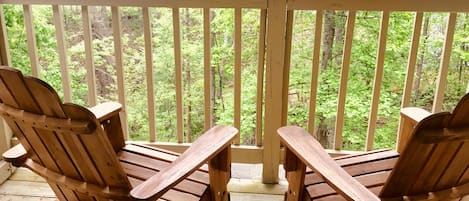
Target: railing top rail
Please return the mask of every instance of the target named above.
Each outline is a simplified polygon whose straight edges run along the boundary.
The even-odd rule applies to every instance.
[[[163,7],[176,8],[180,7],[199,8],[258,8],[263,9],[267,8],[267,0],[235,0],[237,1],[229,0],[102,0],[98,1],[92,0],[59,0],[61,1],[53,0],[1,0],[0,4],[16,4],[39,5],[74,5],[97,6],[118,6],[141,7]]]
[[[430,12],[469,12],[469,4],[467,0],[448,0],[444,1],[438,0],[326,0],[328,1],[320,0],[288,0],[288,10],[360,10],[383,11],[407,11]]]

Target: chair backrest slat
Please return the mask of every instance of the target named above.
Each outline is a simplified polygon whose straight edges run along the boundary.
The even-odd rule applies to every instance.
[[[452,113],[437,113],[429,116],[417,124],[409,141],[392,172],[381,193],[381,197],[392,197],[408,195],[416,195],[448,189],[469,182],[469,175],[467,169],[469,165],[469,160],[466,158],[469,153],[469,146],[467,141],[469,138],[469,94],[465,95],[458,104]]]
[[[452,186],[460,185],[459,180],[462,178],[466,171],[468,164],[467,156],[469,156],[469,148],[466,144],[468,143],[466,142],[461,142],[458,146],[459,146],[458,150],[455,154],[451,162],[451,163],[446,170],[441,176],[438,183],[437,183],[435,188],[439,189],[448,188]],[[469,180],[466,179],[464,183],[465,183]]]
[[[7,67],[0,67],[0,98],[2,102],[0,109],[5,119],[30,155],[31,159],[54,172],[74,179],[102,186],[116,187],[130,190],[130,184],[123,169],[120,165],[113,148],[106,134],[97,119],[88,109],[72,104],[63,104],[54,89],[39,79],[22,75],[20,71]],[[53,181],[49,181],[54,192],[58,195],[59,199],[74,200],[94,200],[94,195],[86,195],[60,185],[56,185]],[[38,119],[37,123],[34,119]]]

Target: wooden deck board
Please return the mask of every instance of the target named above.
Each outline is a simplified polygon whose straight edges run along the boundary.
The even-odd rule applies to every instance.
[[[56,201],[58,200],[53,192],[44,179],[27,169],[23,168],[17,168],[13,175],[6,181],[2,184],[0,184],[0,201],[15,201],[19,200],[26,201]],[[232,201],[261,201],[265,200],[274,201],[280,201],[284,198],[283,193],[279,192],[286,190],[286,183],[283,179],[282,185],[263,185],[258,181],[250,180],[246,177],[250,176],[254,178],[255,174],[259,172],[252,169],[258,169],[261,167],[253,166],[249,166],[236,164],[234,169],[234,175],[237,175],[244,179],[234,178],[234,184],[231,185],[230,193]],[[241,186],[249,186],[255,189],[247,192],[245,187],[241,189]],[[253,172],[246,171],[250,169]]]

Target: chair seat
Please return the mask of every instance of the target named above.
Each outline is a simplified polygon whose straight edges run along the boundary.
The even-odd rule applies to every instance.
[[[335,160],[344,170],[377,195],[379,194],[386,180],[394,166],[399,156],[397,152],[393,150],[381,150],[355,155],[349,155],[335,158]],[[307,168],[305,179],[305,185],[306,191],[304,196],[306,200],[323,200],[321,201],[330,200],[346,200],[342,196],[337,194],[335,190],[324,181],[321,176],[312,171],[311,169]]]
[[[125,171],[132,186],[135,187],[155,174],[167,166],[179,156],[179,154],[165,150],[138,144],[126,144],[120,152],[117,153],[121,164]],[[210,194],[208,169],[206,164],[197,171],[185,179],[163,195],[161,198],[165,200],[182,200],[186,201],[197,200],[205,200],[209,199]]]

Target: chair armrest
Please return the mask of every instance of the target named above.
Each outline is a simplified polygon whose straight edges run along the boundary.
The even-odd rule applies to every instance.
[[[405,107],[407,108],[402,108],[400,113],[401,115],[400,127],[397,142],[397,151],[398,153],[402,153],[407,143],[412,135],[414,128],[421,120],[427,117],[433,113],[431,113],[421,108],[411,107]]]
[[[132,198],[139,200],[153,200],[160,197],[178,183],[195,171],[207,161],[215,157],[219,153],[231,147],[231,143],[238,132],[238,130],[232,127],[226,126],[215,126],[201,136],[178,158],[168,166],[133,189],[130,193]]]
[[[22,165],[27,158],[27,152],[21,144],[18,144],[4,152],[2,156],[4,160],[11,163],[15,166],[17,167],[22,166]]]
[[[120,103],[114,102],[105,102],[107,103],[102,103],[88,109],[97,117],[98,121],[102,123],[107,120],[113,116],[118,115],[121,110],[122,110],[122,106]]]
[[[102,103],[95,106],[89,109],[96,117],[100,123],[103,127],[112,145],[115,152],[117,153],[125,144],[125,138],[122,126],[120,115],[119,115],[122,110],[122,104],[115,102],[105,102],[107,103]]]
[[[432,114],[432,113],[421,108],[411,107],[401,108],[401,114],[402,118],[404,118],[415,124],[416,124],[425,118]]]
[[[287,157],[297,157],[297,159],[323,177],[326,182],[340,194],[349,200],[366,200],[368,201],[379,200],[379,198],[363,186],[346,172],[327,154],[319,142],[315,139],[308,132],[301,128],[296,126],[288,126],[278,129],[278,133],[281,141],[288,150],[286,151],[293,153]],[[297,186],[302,184],[290,184],[289,185]],[[302,183],[304,181],[300,179]]]

